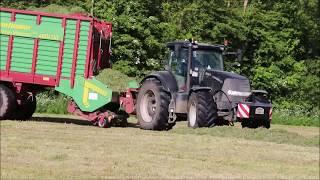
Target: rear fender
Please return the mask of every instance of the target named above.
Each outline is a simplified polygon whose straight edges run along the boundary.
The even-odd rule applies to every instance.
[[[189,98],[192,92],[205,91],[209,91],[213,90],[209,87],[193,87],[189,92],[177,93],[176,92],[175,101],[175,112],[181,114],[187,114],[187,107]]]
[[[147,76],[142,80],[140,84],[143,84],[147,79],[154,78],[160,81],[160,82],[164,88],[164,90],[170,93],[171,94],[176,93],[178,91],[178,87],[177,82],[174,76],[171,72],[167,71],[157,71],[159,72],[155,72]]]

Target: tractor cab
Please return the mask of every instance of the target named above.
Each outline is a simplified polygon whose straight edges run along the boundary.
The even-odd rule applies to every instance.
[[[167,70],[171,71],[174,75],[177,81],[179,90],[182,91],[187,90],[187,85],[188,73],[189,71],[191,75],[190,82],[190,86],[200,85],[199,77],[206,71],[210,71],[215,70],[222,71],[224,70],[223,61],[223,55],[224,47],[223,45],[219,45],[199,44],[195,42],[191,43],[188,41],[181,41],[179,42],[171,42],[167,44],[168,50],[169,50],[167,64]]]

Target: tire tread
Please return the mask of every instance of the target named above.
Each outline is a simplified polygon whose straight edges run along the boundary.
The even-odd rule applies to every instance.
[[[160,103],[159,107],[160,109],[159,113],[160,112],[156,119],[149,123],[147,123],[140,119],[138,115],[138,117],[140,128],[147,130],[167,130],[171,129],[174,125],[173,123],[168,123],[169,112],[168,110],[170,101],[170,97],[171,98],[169,93],[165,92],[164,88],[160,82],[156,79],[147,79],[143,84],[142,86],[139,93],[142,92],[141,89],[143,89],[147,84],[151,83],[155,88],[158,92],[160,97]],[[139,99],[139,94],[138,97]]]
[[[213,98],[210,93],[211,92],[205,91],[200,91],[196,92],[193,92],[190,97],[189,99],[191,99],[191,96],[195,96],[196,97],[197,105],[197,115],[196,119],[197,123],[196,123],[198,127],[209,127],[214,126],[214,125],[216,122],[218,117],[217,112],[217,106],[213,99]]]

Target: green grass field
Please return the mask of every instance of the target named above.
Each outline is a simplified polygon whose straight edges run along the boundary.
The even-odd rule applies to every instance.
[[[305,127],[278,125],[273,125],[269,130],[263,129],[242,129],[238,124],[234,127],[221,127],[198,129],[190,129],[186,127],[186,122],[178,122],[173,130],[165,132],[143,131],[135,125],[136,119],[130,118],[130,127],[102,129],[89,125],[85,122],[76,120],[71,116],[38,115],[32,120],[23,122],[19,121],[1,121],[1,179],[59,179],[118,178],[143,179],[185,178],[190,179],[209,178],[232,179],[236,178],[273,179],[277,178],[292,179],[319,179],[319,127]]]

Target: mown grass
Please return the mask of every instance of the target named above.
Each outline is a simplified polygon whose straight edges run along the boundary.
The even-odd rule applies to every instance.
[[[114,91],[126,91],[128,87],[128,83],[133,80],[135,80],[136,79],[127,76],[119,71],[112,69],[105,69],[99,73],[96,77],[96,79],[107,85],[109,87]]]
[[[289,144],[306,146],[310,146],[319,147],[320,144],[319,139],[319,134],[312,137],[306,137],[295,132],[290,132],[284,129],[276,128],[267,129],[263,128],[253,129],[245,128],[241,128],[239,124],[237,124],[236,127],[224,126],[220,127],[208,128],[204,128],[191,130],[187,128],[175,128],[169,133],[184,134],[198,135],[211,136],[221,137],[238,138],[250,140],[256,140],[268,142],[273,142],[281,144]]]
[[[185,122],[179,122],[172,131],[159,132],[155,131],[145,131],[137,128],[132,124],[127,128],[113,128],[103,129],[86,125],[79,125],[64,123],[55,123],[52,119],[61,118],[59,122],[70,122],[71,116],[53,116],[41,115],[31,121],[20,122],[16,121],[1,121],[1,179],[101,179],[105,178],[118,179],[196,179],[202,178],[213,179],[277,179],[281,178],[290,179],[319,179],[319,147],[309,143],[291,142],[291,138],[304,139],[301,137],[306,131],[309,133],[305,140],[317,137],[319,140],[319,131],[314,127],[302,127],[298,130],[294,129],[291,134],[292,126],[272,126],[270,130],[260,129],[253,130],[247,129],[242,129],[238,126],[234,127],[219,127],[208,129],[188,129]],[[130,118],[131,123],[135,123],[136,119]],[[279,143],[276,138],[282,139]],[[273,135],[268,136],[268,132]]]

